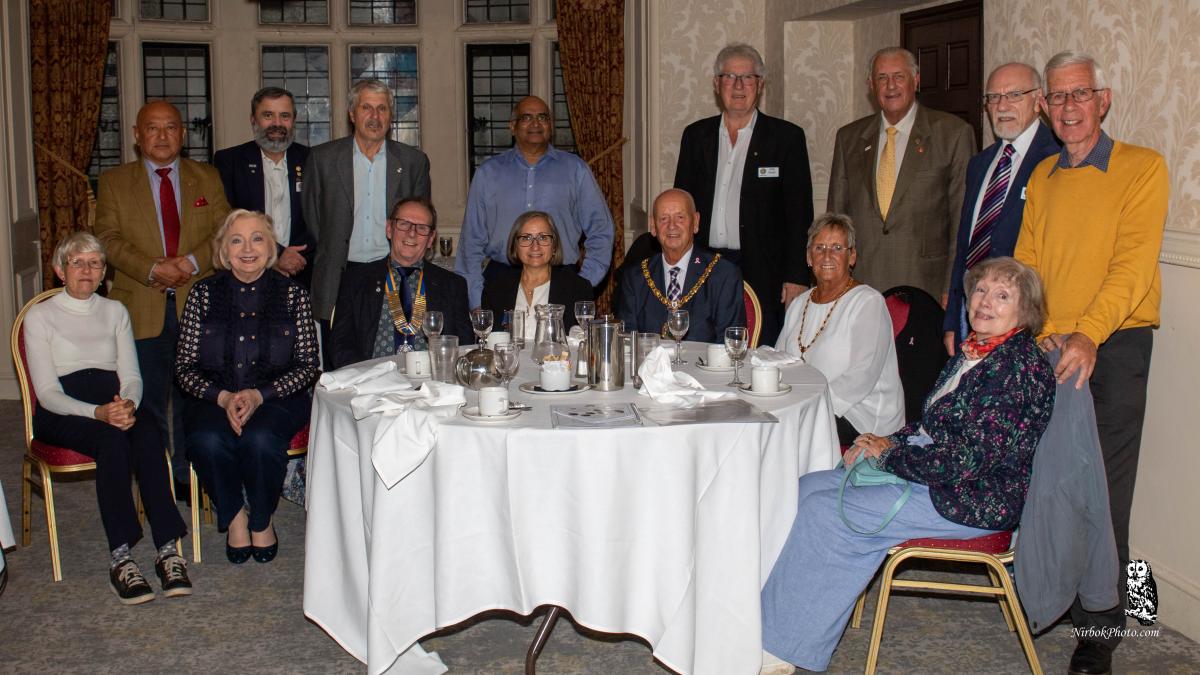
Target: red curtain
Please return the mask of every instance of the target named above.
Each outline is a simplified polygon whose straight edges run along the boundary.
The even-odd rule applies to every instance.
[[[111,9],[111,0],[30,0],[31,82],[35,170],[39,209],[41,250],[45,288],[53,287],[55,278],[50,260],[57,243],[74,232],[88,227],[91,194],[86,175],[98,127]]]
[[[575,0],[557,3],[557,24],[564,84],[574,137],[580,156],[588,162],[597,181],[606,198],[615,226],[613,254],[609,275],[597,304],[599,313],[609,313],[616,270],[623,260],[624,248],[622,144],[624,89],[624,0]]]

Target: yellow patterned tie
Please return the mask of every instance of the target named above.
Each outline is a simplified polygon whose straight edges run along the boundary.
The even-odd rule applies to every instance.
[[[896,180],[895,141],[897,130],[893,125],[886,128],[887,138],[879,164],[877,174],[877,195],[882,217],[886,220],[894,193]]]

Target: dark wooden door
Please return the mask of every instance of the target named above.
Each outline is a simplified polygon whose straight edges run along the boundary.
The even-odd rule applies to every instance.
[[[921,84],[917,99],[923,105],[959,116],[974,127],[977,147],[982,144],[983,42],[982,0],[966,0],[901,15],[902,45],[916,55],[920,70]]]

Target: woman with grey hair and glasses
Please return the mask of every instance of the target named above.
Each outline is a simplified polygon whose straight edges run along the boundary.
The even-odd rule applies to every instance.
[[[110,585],[122,604],[140,604],[154,599],[155,594],[130,553],[143,535],[132,493],[131,468],[152,532],[157,553],[155,567],[166,597],[189,595],[193,591],[184,560],[176,548],[176,540],[187,533],[171,492],[171,477],[159,428],[150,417],[138,414],[143,388],[129,315],[123,304],[95,294],[105,276],[106,258],[103,246],[92,234],[80,231],[59,244],[53,258],[54,271],[65,287],[64,291],[28,309],[23,325],[26,359],[37,402],[33,420],[33,437],[43,442],[74,450],[95,459],[97,499],[110,553]]]

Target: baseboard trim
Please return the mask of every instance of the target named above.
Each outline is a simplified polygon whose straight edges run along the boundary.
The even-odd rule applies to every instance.
[[[18,381],[15,375],[0,375],[0,399],[7,400],[20,400],[20,390]]]
[[[1131,546],[1130,553],[1132,558],[1149,560],[1157,587],[1159,622],[1183,634],[1193,640],[1200,641],[1200,584],[1169,567],[1156,561],[1153,557]]]

